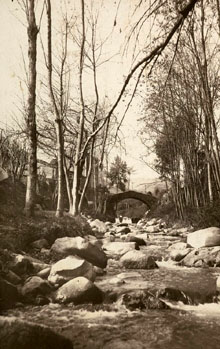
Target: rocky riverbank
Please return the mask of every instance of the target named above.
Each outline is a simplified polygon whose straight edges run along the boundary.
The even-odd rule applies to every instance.
[[[130,311],[161,310],[170,309],[171,305],[178,302],[185,304],[192,304],[218,302],[218,268],[220,264],[220,228],[211,228],[194,233],[192,227],[181,227],[175,226],[169,229],[162,220],[156,219],[149,220],[143,219],[136,224],[103,222],[89,219],[85,224],[88,233],[83,236],[66,236],[62,233],[49,238],[45,232],[40,238],[31,242],[28,249],[29,253],[21,251],[17,253],[5,248],[1,250],[0,302],[2,313],[0,320],[0,340],[2,345],[3,338],[12,338],[11,342],[6,340],[4,348],[12,348],[15,344],[17,332],[23,333],[26,339],[20,337],[21,348],[43,348],[44,341],[49,349],[49,342],[51,337],[51,348],[56,340],[61,342],[61,347],[71,347],[72,343],[64,338],[63,344],[61,335],[52,335],[48,328],[48,341],[44,340],[45,327],[41,328],[36,317],[32,319],[27,316],[27,309],[39,307],[63,306],[70,306],[74,309],[90,304],[93,309],[118,309],[122,307]],[[33,345],[29,342],[33,336],[41,339],[41,343],[37,342]],[[164,268],[167,262],[176,267],[172,270]],[[25,314],[22,322],[16,316],[17,312]],[[34,324],[24,322],[28,320],[33,320]],[[23,341],[28,343],[26,347],[22,346]],[[20,328],[25,328],[24,332]]]

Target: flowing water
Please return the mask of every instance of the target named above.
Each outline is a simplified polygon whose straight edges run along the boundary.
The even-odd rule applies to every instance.
[[[104,290],[116,290],[120,287],[120,293],[128,292],[132,290],[157,289],[168,287],[180,289],[190,300],[188,304],[172,301],[165,301],[170,308],[159,310],[140,310],[130,311],[119,302],[95,306],[89,305],[75,306],[71,304],[65,305],[51,304],[40,307],[30,307],[12,309],[6,313],[10,316],[16,316],[20,318],[49,326],[72,340],[75,348],[96,349],[137,349],[142,348],[157,349],[161,348],[166,349],[215,349],[220,348],[220,304],[217,299],[213,302],[213,297],[216,293],[216,279],[220,272],[220,268],[209,268],[205,269],[180,267],[169,261],[159,261],[159,269],[147,270],[123,271],[116,268],[106,275],[97,279],[96,284]],[[117,282],[113,282],[114,278],[119,279],[123,277],[124,283],[118,286]]]

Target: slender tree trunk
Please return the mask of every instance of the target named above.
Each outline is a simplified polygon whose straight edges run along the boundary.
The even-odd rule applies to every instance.
[[[36,69],[37,49],[37,39],[38,29],[36,23],[35,16],[35,12],[34,8],[35,2],[34,0],[28,0],[27,5],[27,11],[28,27],[27,31],[28,35],[28,48],[29,70],[28,92],[27,121],[28,148],[28,166],[27,187],[26,192],[25,211],[27,216],[34,216],[34,208],[36,197],[37,173],[37,147],[36,124],[36,115],[35,111],[36,97],[36,77],[37,73]]]
[[[62,70],[61,68],[61,72],[60,83],[61,92],[60,103],[61,107],[60,108],[60,113],[55,99],[52,81],[52,72],[53,68],[52,61],[52,45],[51,30],[52,26],[51,11],[51,1],[47,0],[47,11],[48,29],[47,33],[48,37],[48,60],[47,64],[48,72],[48,80],[51,100],[53,107],[55,115],[55,124],[57,143],[57,163],[58,167],[57,190],[57,200],[56,217],[63,217],[64,205],[64,194],[65,186],[64,167],[63,169],[64,161],[64,146],[63,131],[63,127],[61,115],[62,115]],[[65,56],[62,64],[62,68],[65,60]]]
[[[95,165],[93,160],[93,174],[94,172],[93,181],[93,185],[94,201],[93,199],[94,203],[94,208],[96,213],[98,209],[98,199],[97,188],[97,184],[95,172],[95,168],[96,164]]]
[[[81,171],[80,160],[84,131],[85,110],[83,94],[83,85],[82,78],[84,61],[84,57],[85,35],[85,19],[84,4],[84,0],[81,0],[82,23],[82,39],[80,57],[80,75],[79,79],[80,89],[80,95],[81,109],[79,125],[79,130],[78,134],[76,150],[74,166],[73,186],[72,189],[72,197],[73,201],[72,206],[70,213],[76,216],[79,212],[79,202],[80,198],[79,194],[80,188],[80,173]]]
[[[64,202],[65,184],[64,167],[63,169],[64,157],[64,147],[63,132],[62,121],[59,117],[59,119],[56,119],[56,125],[57,145],[57,155],[58,175],[57,181],[58,187],[58,195],[57,202],[56,215],[57,217],[61,217],[63,216],[64,206]]]
[[[67,195],[68,195],[69,207],[69,211],[73,210],[72,209],[72,196],[70,184],[70,180],[69,178],[67,169],[65,155],[64,157],[64,162],[63,166],[64,170],[64,174],[66,183]]]
[[[93,137],[91,147],[89,155],[89,166],[87,174],[86,179],[81,195],[79,203],[79,210],[81,213],[83,203],[85,196],[86,191],[88,187],[88,186],[91,176],[93,164],[93,155],[95,139]]]
[[[219,34],[220,36],[220,4],[219,0],[216,0],[217,12],[218,16],[218,20]]]

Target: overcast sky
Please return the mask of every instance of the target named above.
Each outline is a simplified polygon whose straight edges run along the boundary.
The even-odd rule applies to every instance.
[[[27,55],[26,48],[27,40],[25,27],[21,24],[22,15],[16,1],[12,2],[8,0],[0,0],[0,11],[1,15],[0,28],[1,35],[0,38],[0,75],[1,79],[0,98],[1,111],[0,116],[0,127],[11,124],[12,120],[12,114],[18,116],[18,112],[17,107],[22,96],[22,85],[20,80],[24,78],[24,68],[21,51],[23,50],[24,55]],[[129,111],[123,124],[122,132],[125,138],[124,140],[126,147],[126,155],[123,150],[116,149],[112,153],[112,157],[118,153],[123,159],[127,161],[128,165],[134,169],[131,179],[134,187],[139,184],[146,182],[157,176],[155,172],[145,165],[140,160],[140,156],[144,153],[144,149],[137,135],[138,126],[137,120],[140,116],[140,110],[138,110],[138,105],[134,102],[130,111]],[[123,34],[125,27],[129,25],[129,11],[136,0],[122,0],[120,10],[116,19],[116,26],[113,27],[115,17],[117,2],[112,0],[105,0],[103,3],[102,15],[100,25],[103,31],[102,35],[106,35],[112,28],[114,29],[114,34],[105,49],[110,53],[117,52],[124,39]],[[107,94],[111,101],[116,97],[124,78],[130,67],[131,61],[128,57],[118,55],[114,57],[112,64],[108,63],[105,67],[101,68],[99,79],[103,93]],[[53,0],[51,5],[55,4],[59,6],[61,0]],[[118,108],[118,115],[123,112],[123,107]],[[101,0],[93,0],[99,2]]]

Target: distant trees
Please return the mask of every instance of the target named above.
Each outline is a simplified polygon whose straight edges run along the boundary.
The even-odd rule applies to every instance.
[[[128,175],[130,174],[130,170],[126,162],[122,160],[119,156],[116,156],[113,163],[111,165],[109,172],[107,173],[107,177],[110,181],[110,184],[116,186],[117,190],[125,191],[126,187],[126,183],[128,182]]]
[[[19,142],[19,137],[15,135],[8,131],[0,130],[0,167],[5,170],[12,179],[14,183],[17,181],[21,180],[25,172],[27,164],[27,157],[26,144]]]

